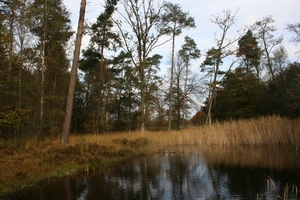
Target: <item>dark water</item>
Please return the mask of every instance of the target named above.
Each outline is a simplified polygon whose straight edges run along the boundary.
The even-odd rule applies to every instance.
[[[124,200],[147,199],[163,199],[167,200],[172,199],[176,200],[191,199],[201,200],[206,199],[264,199],[280,199],[278,195],[283,199],[285,185],[289,183],[289,193],[296,186],[300,187],[300,155],[293,151],[268,149],[243,149],[234,151],[220,150],[210,153],[203,153],[196,149],[187,149],[187,148],[173,150],[168,153],[163,153],[153,156],[123,163],[117,166],[98,172],[86,175],[71,177],[61,180],[52,181],[48,183],[19,193],[9,199],[26,199],[30,200],[41,199],[45,200],[56,199],[120,199]],[[288,199],[300,199],[300,193],[297,198],[294,194]]]

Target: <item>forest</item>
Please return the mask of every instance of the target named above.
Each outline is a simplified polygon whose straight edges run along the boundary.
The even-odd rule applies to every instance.
[[[99,134],[109,132],[143,130],[161,131],[178,130],[192,126],[199,126],[221,121],[256,118],[271,115],[277,115],[289,118],[300,118],[300,62],[289,62],[289,56],[282,42],[284,36],[274,37],[277,29],[274,25],[275,19],[269,15],[239,31],[237,38],[230,38],[228,31],[235,28],[237,13],[229,10],[212,17],[212,21],[220,30],[214,46],[206,52],[200,52],[199,46],[192,37],[185,36],[184,43],[177,52],[175,48],[176,36],[183,35],[186,30],[196,28],[197,23],[188,11],[183,11],[180,5],[169,2],[159,3],[155,0],[128,0],[116,1],[106,0],[103,9],[94,23],[85,23],[84,32],[90,39],[88,46],[82,49],[79,64],[70,132],[78,134],[92,133]],[[26,138],[34,137],[38,140],[48,136],[61,135],[64,121],[75,37],[76,33],[72,30],[70,13],[61,0],[0,0],[0,139],[11,139],[19,144]],[[162,55],[154,54],[158,46],[170,42],[170,64],[167,77],[160,74]],[[296,45],[300,43],[300,23],[292,24],[287,23],[286,29],[292,36],[289,40]],[[192,61],[204,57],[196,72],[190,69]]]

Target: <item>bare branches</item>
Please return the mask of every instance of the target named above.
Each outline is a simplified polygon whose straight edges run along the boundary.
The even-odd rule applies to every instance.
[[[294,37],[291,38],[290,41],[296,44],[299,43],[300,43],[300,23],[295,23],[297,24],[287,24],[287,30],[294,34],[295,34]]]
[[[236,11],[233,15],[231,11],[232,10],[224,10],[222,16],[218,15],[219,16],[213,16],[213,19],[211,19],[211,22],[215,24],[220,28],[221,32],[220,36],[218,37],[215,33],[216,48],[214,48],[210,49],[207,53],[206,58],[202,65],[203,66],[207,65],[211,65],[213,68],[212,73],[213,71],[213,79],[211,83],[211,89],[212,93],[209,98],[208,112],[206,120],[206,124],[210,124],[211,126],[211,112],[213,103],[215,100],[215,96],[217,84],[217,78],[219,74],[220,70],[220,65],[222,64],[222,60],[227,57],[231,55],[235,55],[236,50],[234,50],[228,49],[242,36],[238,36],[238,38],[234,39],[227,39],[228,31],[236,22],[236,15],[238,11]],[[236,61],[233,61],[229,69],[230,69],[235,62]]]
[[[283,36],[282,35],[276,38],[273,34],[276,30],[276,28],[272,25],[275,21],[272,16],[265,16],[261,21],[257,21],[252,27],[252,28],[256,33],[258,38],[262,44],[262,48],[265,54],[265,61],[266,65],[268,68],[273,80],[274,80],[275,76],[274,75],[274,71],[271,56],[270,54],[275,46],[281,44],[283,40]]]
[[[158,26],[160,13],[162,11],[163,5],[154,6],[154,0],[123,0],[124,10],[125,14],[119,13],[125,23],[123,24],[119,21],[114,20],[121,34],[124,44],[123,49],[130,55],[131,59],[135,66],[135,70],[138,72],[140,80],[139,90],[141,95],[140,104],[140,113],[141,131],[141,135],[144,136],[145,132],[145,112],[146,108],[145,101],[146,92],[145,90],[147,82],[146,81],[146,70],[149,65],[147,60],[154,48],[158,46],[157,44],[159,39],[162,35],[162,33],[159,29],[159,24]],[[123,29],[123,26],[127,26],[128,32]]]

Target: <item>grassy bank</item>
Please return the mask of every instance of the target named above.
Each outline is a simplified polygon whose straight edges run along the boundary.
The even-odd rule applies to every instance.
[[[1,141],[0,146],[0,195],[37,184],[50,178],[62,177],[82,172],[88,172],[107,167],[128,160],[162,151],[167,151],[171,147],[185,145],[196,145],[200,147],[204,150],[208,150],[212,147],[239,147],[244,145],[257,147],[260,146],[266,146],[274,148],[282,146],[292,148],[299,149],[300,141],[300,120],[291,120],[273,116],[252,120],[245,120],[222,123],[217,123],[210,127],[195,127],[179,131],[167,132],[147,132],[145,138],[141,138],[139,132],[106,134],[96,135],[92,134],[86,135],[71,135],[69,145],[60,145],[59,137],[55,138],[46,138],[37,145],[31,140],[26,141],[23,146],[15,146],[8,141]]]

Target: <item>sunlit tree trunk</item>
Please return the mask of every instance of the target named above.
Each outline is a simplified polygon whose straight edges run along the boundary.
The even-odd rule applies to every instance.
[[[217,71],[219,70],[217,66],[214,73],[213,81],[210,83],[209,88],[210,92],[209,90],[209,104],[207,116],[206,121],[206,125],[208,124],[210,127],[211,125],[212,118],[211,113],[212,107],[215,96],[216,91],[216,87]]]
[[[77,76],[77,71],[79,62],[81,43],[83,35],[84,23],[86,4],[86,0],[81,0],[81,3],[79,15],[78,27],[74,52],[73,61],[72,65],[70,81],[67,99],[66,111],[65,116],[63,127],[61,143],[66,145],[69,141],[70,130],[72,113],[74,98],[75,92],[75,88]]]

